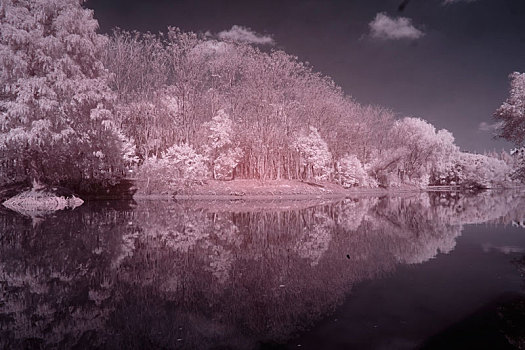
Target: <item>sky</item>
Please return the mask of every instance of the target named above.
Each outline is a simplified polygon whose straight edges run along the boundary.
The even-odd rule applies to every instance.
[[[479,152],[512,148],[512,144],[492,138],[493,113],[508,96],[509,84],[508,75],[515,71],[525,72],[525,0],[253,0],[88,0],[84,5],[94,10],[102,33],[110,33],[114,27],[130,30],[165,32],[168,26],[174,26],[186,31],[206,33],[219,37],[251,42],[265,49],[279,49],[308,62],[314,70],[330,77],[359,103],[379,105],[392,109],[398,116],[420,117],[430,122],[439,129],[444,128],[452,132],[462,150]]]

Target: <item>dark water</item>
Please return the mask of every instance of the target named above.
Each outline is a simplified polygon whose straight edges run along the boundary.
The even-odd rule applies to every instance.
[[[150,201],[128,202],[89,202],[74,210],[43,217],[30,217],[7,211],[0,212],[0,348],[11,349],[297,349],[385,349],[516,348],[525,345],[525,306],[523,274],[525,270],[525,194],[485,192],[479,195],[429,194],[323,201],[252,202],[248,201],[198,202]]]

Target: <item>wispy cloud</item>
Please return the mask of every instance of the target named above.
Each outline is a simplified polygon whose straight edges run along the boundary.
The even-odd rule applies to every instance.
[[[457,3],[462,2],[473,2],[478,0],[444,0],[442,4],[445,5]]]
[[[231,29],[219,32],[216,36],[220,39],[238,42],[255,44],[264,45],[274,45],[275,43],[271,36],[263,35],[257,33],[253,31],[249,28],[236,25],[233,25]]]
[[[490,124],[485,122],[481,122],[478,127],[479,132],[480,131],[487,132],[495,132],[496,130],[502,126],[502,122],[497,122]]]
[[[384,13],[378,13],[374,19],[369,23],[370,31],[370,36],[374,38],[386,40],[415,39],[422,37],[424,33],[412,25],[411,19],[404,17],[391,18]]]
[[[491,244],[485,243],[486,244],[482,244],[483,251],[486,253],[493,251],[499,252],[505,254],[519,253],[523,253],[525,251],[522,247],[516,246],[496,246]],[[513,226],[519,226],[521,225],[516,225],[513,221]]]

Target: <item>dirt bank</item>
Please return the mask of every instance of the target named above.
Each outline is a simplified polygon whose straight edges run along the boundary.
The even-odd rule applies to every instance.
[[[293,180],[269,180],[265,181],[251,180],[243,180],[221,181],[210,180],[205,183],[189,187],[177,192],[172,192],[167,190],[159,193],[147,193],[137,184],[138,190],[133,198],[140,199],[144,198],[151,199],[173,198],[179,199],[223,200],[240,199],[265,200],[284,199],[338,198],[350,196],[354,197],[376,195],[386,195],[390,193],[409,193],[420,192],[421,190],[412,186],[406,186],[389,190],[382,188],[354,188],[346,189],[337,184],[325,182],[316,183]]]

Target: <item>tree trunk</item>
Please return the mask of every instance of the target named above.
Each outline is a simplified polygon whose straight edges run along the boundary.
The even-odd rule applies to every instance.
[[[36,159],[38,159],[38,155],[37,155],[33,152],[32,152],[30,161],[29,162],[29,176],[34,190],[40,189],[44,187],[43,182],[41,168],[42,170],[41,162]]]

